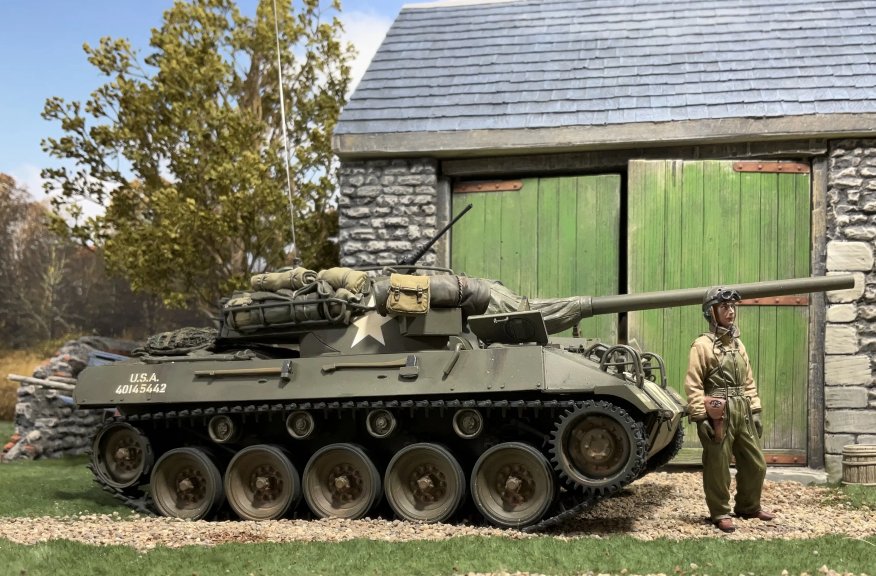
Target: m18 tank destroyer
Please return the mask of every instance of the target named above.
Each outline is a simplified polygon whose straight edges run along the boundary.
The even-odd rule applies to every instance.
[[[550,337],[593,315],[700,304],[707,287],[633,295],[527,300],[497,282],[454,274],[451,270],[404,265],[370,272],[339,267],[317,273],[300,267],[253,277],[253,290],[237,294],[223,302],[218,331],[167,333],[151,339],[138,358],[85,369],[74,392],[80,408],[106,408],[111,415],[94,438],[91,466],[97,482],[133,507],[187,520],[223,517],[262,520],[296,516],[358,518],[377,513],[417,522],[448,522],[478,513],[493,525],[538,530],[568,518],[670,460],[682,446],[685,403],[666,383],[664,361],[656,354],[580,338]],[[852,276],[773,281],[731,286],[747,299],[852,287]]]

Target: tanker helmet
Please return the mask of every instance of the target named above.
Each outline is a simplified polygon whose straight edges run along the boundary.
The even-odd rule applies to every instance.
[[[703,317],[711,324],[716,324],[716,319],[713,313],[713,307],[724,302],[737,302],[741,300],[738,291],[721,287],[712,287],[705,294],[702,306]]]

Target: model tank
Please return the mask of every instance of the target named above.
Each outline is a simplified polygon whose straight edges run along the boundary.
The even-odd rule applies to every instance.
[[[666,384],[663,360],[656,354],[584,339],[550,337],[589,316],[701,303],[705,288],[619,296],[526,300],[496,282],[459,275],[449,270],[406,265],[370,272],[340,268],[315,273],[300,267],[253,278],[253,291],[233,295],[223,303],[218,331],[168,333],[152,339],[138,358],[84,370],[75,393],[80,408],[107,408],[112,414],[94,438],[91,466],[98,483],[133,507],[187,520],[230,516],[255,521],[293,516],[359,518],[378,512],[417,522],[446,522],[478,513],[495,526],[541,529],[574,515],[669,460],[682,448],[685,402]],[[732,286],[746,299],[852,287],[852,276],[774,281]]]

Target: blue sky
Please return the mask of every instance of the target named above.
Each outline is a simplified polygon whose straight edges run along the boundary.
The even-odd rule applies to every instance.
[[[102,36],[127,37],[135,47],[146,49],[152,28],[160,26],[163,12],[172,5],[173,0],[0,0],[0,75],[4,80],[0,95],[0,171],[11,175],[38,199],[43,199],[38,170],[55,162],[41,151],[40,142],[43,138],[61,134],[56,124],[43,120],[40,116],[45,100],[52,96],[84,101],[92,91],[105,81],[87,61],[81,45],[86,42],[95,46]],[[342,16],[349,39],[361,53],[354,67],[354,77],[360,77],[392,22],[406,2],[402,0],[342,0]],[[244,14],[254,15],[256,0],[237,0]]]

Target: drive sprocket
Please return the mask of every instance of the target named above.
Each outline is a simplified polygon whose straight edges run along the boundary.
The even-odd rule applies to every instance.
[[[568,485],[603,496],[612,494],[638,477],[646,464],[647,444],[642,423],[636,422],[624,408],[605,401],[582,401],[564,412],[558,419],[551,434],[551,461],[560,476]]]

